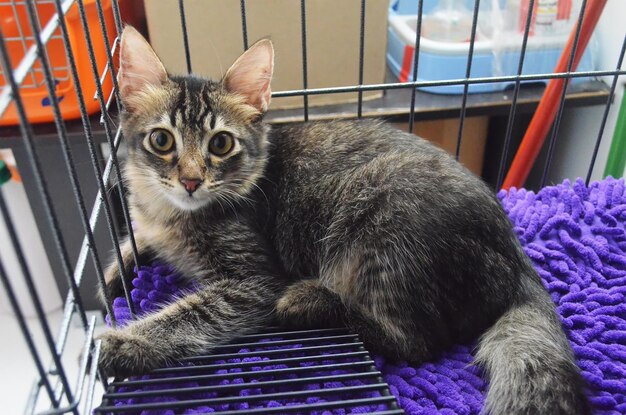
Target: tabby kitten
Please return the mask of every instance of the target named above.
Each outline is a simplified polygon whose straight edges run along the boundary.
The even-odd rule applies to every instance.
[[[357,332],[371,351],[417,363],[430,360],[455,343],[469,341],[481,335],[477,358],[492,380],[484,412],[494,415],[529,414],[589,414],[578,369],[552,303],[511,228],[511,224],[490,189],[447,154],[422,140],[375,121],[342,121],[270,127],[261,120],[270,103],[270,84],[273,68],[273,47],[268,39],[257,42],[234,63],[219,83],[193,76],[169,76],[148,43],[133,29],[127,26],[121,38],[121,65],[118,77],[123,105],[122,127],[130,149],[124,177],[128,185],[138,247],[143,259],[156,256],[199,284],[201,289],[130,325],[104,334],[101,363],[107,373],[124,376],[143,373],[198,353],[274,322],[297,327],[346,326]],[[121,294],[121,281],[115,265],[107,271],[107,289],[112,297]],[[123,243],[123,257],[128,273],[134,268],[129,243]]]

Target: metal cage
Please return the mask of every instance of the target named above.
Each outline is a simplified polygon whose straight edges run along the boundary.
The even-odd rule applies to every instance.
[[[23,254],[28,247],[21,244],[4,196],[0,191],[0,212],[7,225],[11,245],[14,249],[45,340],[45,350],[38,349],[4,265],[0,262],[0,276],[38,372],[26,409],[28,414],[47,408],[41,414],[92,413],[96,401],[95,390],[98,383],[106,389],[102,405],[94,413],[137,413],[148,406],[119,407],[108,405],[114,397],[133,395],[118,389],[127,384],[120,380],[110,383],[98,373],[99,342],[93,340],[96,319],[88,315],[81,286],[86,272],[93,273],[100,284],[104,283],[102,268],[107,255],[102,246],[112,246],[121,270],[120,248],[117,241],[122,232],[129,232],[134,255],[138,259],[123,182],[116,179],[121,176],[118,149],[124,138],[115,119],[117,86],[114,61],[117,43],[123,24],[117,0],[110,1],[115,22],[112,28],[105,24],[103,0],[96,0],[97,20],[89,22],[84,0],[0,0],[0,10],[21,11],[28,19],[28,26],[21,25],[17,36],[0,33],[0,61],[4,83],[0,90],[0,117],[13,106],[19,120],[19,127],[7,127],[3,140],[20,151],[23,162],[21,174],[33,189],[29,195],[41,214],[37,220],[46,238],[48,255],[55,258],[57,274],[62,275],[68,290],[64,307],[64,318],[59,333],[53,333],[35,286],[33,275]],[[514,82],[501,111],[506,120],[502,145],[492,183],[495,189],[500,189],[512,157],[511,146],[521,106],[531,111],[534,104],[525,104],[522,81],[561,79],[565,83],[573,78],[611,76],[612,81],[597,100],[604,108],[587,170],[586,181],[590,181],[619,76],[626,74],[622,67],[626,44],[625,38],[614,70],[574,71],[572,66],[586,10],[602,0],[583,0],[577,20],[573,46],[564,71],[532,75],[522,75],[534,1],[530,0],[517,75],[470,78],[481,0],[475,0],[465,78],[436,81],[389,82],[380,84],[364,84],[365,17],[368,11],[366,0],[360,2],[360,37],[358,85],[309,89],[307,67],[307,0],[300,0],[300,22],[303,66],[301,89],[273,92],[274,97],[302,97],[302,109],[289,112],[290,116],[306,121],[317,118],[322,110],[310,108],[309,96],[353,92],[359,99],[344,116],[358,118],[369,115],[363,110],[372,104],[363,101],[364,91],[400,91],[404,109],[399,113],[381,115],[393,119],[406,119],[411,133],[416,121],[424,118],[416,108],[416,102],[426,95],[415,88],[430,86],[461,85],[464,90],[458,107],[446,109],[446,115],[459,118],[455,155],[459,157],[466,117],[480,112],[478,101],[467,92],[471,84]],[[323,404],[290,408],[289,412],[348,407],[364,404],[384,403],[388,408],[371,412],[379,414],[402,414],[358,337],[342,330],[299,332],[283,332],[276,329],[257,335],[248,336],[236,344],[219,347],[214,354],[190,359],[199,364],[193,376],[220,377],[214,371],[225,366],[214,362],[236,354],[237,346],[250,345],[261,339],[270,339],[276,347],[302,341],[308,355],[292,357],[287,350],[256,350],[256,355],[274,356],[280,362],[311,361],[320,373],[312,377],[311,370],[294,367],[284,373],[301,373],[300,382],[339,378],[372,380],[366,386],[343,391],[323,390],[314,393],[351,393],[354,398]],[[54,206],[56,187],[48,173],[41,135],[55,136],[63,154],[63,176],[69,180],[82,229],[76,254],[68,248],[67,217]],[[77,10],[81,33],[85,40],[100,117],[90,116],[83,94],[84,79],[79,72],[65,17],[72,7]],[[33,125],[29,120],[24,102],[29,88],[42,87],[53,113],[54,126]],[[67,335],[72,321],[78,321],[84,333],[84,343],[78,373],[69,373],[64,363]],[[80,123],[67,123],[61,113],[56,86],[60,79],[72,80],[78,99]],[[556,150],[558,129],[568,100],[568,88],[561,89],[539,184],[544,186]],[[354,371],[341,375],[323,374],[325,356],[321,353],[331,346],[342,351],[328,367],[349,366]],[[187,68],[191,73],[191,61],[184,0],[177,0]],[[85,145],[93,173],[82,174],[85,163],[78,163],[74,148],[77,139]],[[101,31],[99,38],[107,52],[104,66],[96,64],[93,30]],[[240,0],[243,50],[249,46],[245,0]],[[49,57],[49,47],[56,42],[63,45],[66,60],[60,64]],[[419,0],[417,8],[417,34],[414,47],[419,52],[424,0]],[[185,382],[190,376],[175,379],[176,369],[158,369],[168,382]],[[37,7],[45,2],[55,9],[47,21],[41,21]],[[13,61],[8,50],[16,44],[22,49],[20,62]],[[152,408],[184,408],[197,403],[191,399],[173,406],[163,405]],[[413,80],[417,75],[420,54],[415,52],[412,64]],[[107,144],[110,154],[103,164],[100,146]],[[281,379],[277,371],[269,386],[293,381]],[[283,408],[279,410],[250,411],[237,413],[269,413],[288,412]],[[362,391],[376,391],[379,397],[358,397]],[[181,387],[182,393],[191,394],[197,390]],[[12,134],[20,137],[19,141],[5,138]],[[125,287],[125,296],[130,299],[129,287]],[[270,113],[267,120],[279,117]],[[113,83],[109,92],[105,83]],[[224,402],[238,398],[220,398]]]

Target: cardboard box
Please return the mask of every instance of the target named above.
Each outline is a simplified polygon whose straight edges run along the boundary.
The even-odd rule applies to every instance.
[[[464,128],[460,151],[460,162],[471,171],[478,176],[482,175],[485,148],[488,131],[489,117],[466,117],[464,123]],[[415,122],[413,133],[429,141],[453,155],[455,155],[460,124],[460,120],[455,118],[453,119],[447,119]],[[408,131],[408,123],[391,123],[396,127],[404,131]]]
[[[308,0],[306,4],[308,88],[347,86],[358,85],[360,32],[360,0]],[[219,80],[229,66],[243,52],[243,41],[240,2],[233,0],[185,0],[184,4],[193,73]],[[303,89],[301,21],[300,1],[291,0],[254,0],[246,2],[248,40],[250,44],[261,38],[270,38],[274,43],[276,52],[274,78],[272,84],[272,91]],[[187,73],[186,63],[178,0],[144,0],[150,40],[156,52],[171,73]],[[383,83],[385,74],[388,0],[367,0],[366,5],[364,67],[364,84]],[[317,105],[357,102],[357,93],[343,93],[309,96],[309,105]],[[303,106],[303,97],[274,98],[271,108],[294,108]],[[382,97],[382,91],[370,91],[363,94],[364,100]]]

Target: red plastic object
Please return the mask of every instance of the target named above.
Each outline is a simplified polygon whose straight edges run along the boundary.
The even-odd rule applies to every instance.
[[[519,187],[523,186],[544,142],[556,116],[559,100],[563,90],[566,86],[567,78],[551,79],[541,99],[505,179],[503,185],[503,189],[507,190],[513,187]],[[601,15],[607,0],[589,0],[584,14],[578,42],[572,66],[572,70],[576,69],[586,47]],[[575,25],[554,71],[556,73],[566,72],[575,38],[576,30]]]
[[[27,51],[34,43],[25,4],[19,2],[0,0],[0,24],[14,69],[18,66]],[[61,29],[57,28],[46,47],[56,84],[56,91],[63,119],[74,119],[80,117],[78,101],[63,44]],[[92,114],[101,110],[98,101],[94,99],[96,88],[89,59],[85,36],[78,13],[78,5],[74,3],[65,16],[72,51],[75,58],[79,77],[88,113]],[[21,85],[20,92],[30,123],[50,122],[54,119],[44,79],[41,63],[37,60]],[[103,72],[107,62],[106,47],[102,34],[95,0],[84,0],[85,10],[99,73]],[[110,0],[103,0],[102,5],[111,47],[116,33]],[[57,11],[53,2],[37,3],[37,10],[42,28]],[[0,119],[0,126],[20,124],[15,107],[12,102]],[[103,93],[107,99],[112,89],[112,78],[108,73],[103,82]],[[0,88],[6,84],[4,76],[0,73]]]

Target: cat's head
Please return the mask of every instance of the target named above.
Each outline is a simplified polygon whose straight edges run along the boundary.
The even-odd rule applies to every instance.
[[[149,204],[165,212],[194,211],[215,202],[245,196],[262,173],[267,160],[266,128],[262,122],[262,116],[268,108],[271,94],[270,85],[273,69],[273,45],[268,39],[256,43],[237,59],[219,82],[192,76],[170,76],[148,42],[133,27],[126,27],[122,34],[118,78],[120,98],[123,104],[122,127],[129,151],[125,175],[134,200],[144,205]]]

